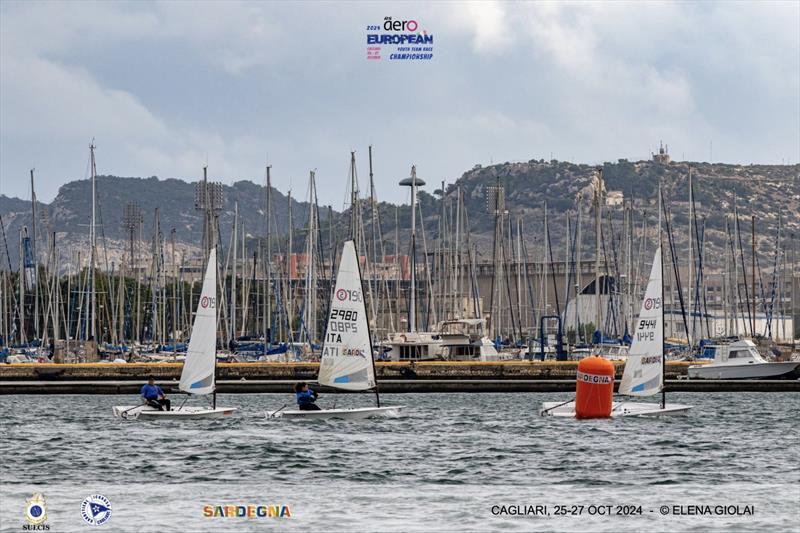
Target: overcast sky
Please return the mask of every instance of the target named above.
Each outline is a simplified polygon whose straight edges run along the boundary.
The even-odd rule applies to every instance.
[[[316,169],[321,203],[342,207],[351,150],[355,150],[363,189],[367,175],[367,146],[372,142],[379,199],[403,201],[408,193],[397,186],[414,162],[430,191],[442,180],[452,182],[472,165],[550,157],[587,163],[646,158],[663,138],[675,158],[747,163],[797,163],[800,153],[800,2],[585,3],[427,3],[105,2],[4,2],[0,2],[0,194],[29,198],[28,171],[36,167],[38,198],[49,202],[63,183],[87,176],[88,145],[95,137],[98,173],[197,180],[207,160],[211,177],[229,183],[240,179],[263,180],[265,163],[272,164],[275,187],[305,195],[309,169]],[[366,25],[382,23],[385,16],[414,20],[434,38],[434,60],[427,62],[367,61]]]

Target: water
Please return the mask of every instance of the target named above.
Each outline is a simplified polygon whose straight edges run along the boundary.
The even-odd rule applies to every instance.
[[[569,399],[567,394],[428,394],[384,395],[384,403],[408,405],[401,417],[357,422],[268,421],[263,412],[293,399],[288,395],[219,395],[218,405],[240,407],[233,419],[173,422],[114,420],[110,406],[132,402],[133,398],[118,396],[7,396],[3,398],[0,527],[3,531],[20,531],[25,501],[35,491],[45,494],[50,531],[84,530],[79,508],[84,497],[99,492],[112,502],[112,515],[105,527],[115,531],[237,531],[280,527],[292,530],[488,531],[495,530],[639,531],[644,530],[792,530],[800,521],[800,466],[798,462],[800,393],[674,393],[669,400],[696,406],[688,416],[658,419],[629,419],[582,421],[538,417],[535,412],[542,401]],[[204,505],[287,505],[292,518],[204,518]],[[321,398],[321,404],[336,401],[338,407],[368,404],[370,395],[340,395]],[[724,506],[720,516],[674,516],[692,505]],[[546,516],[501,514],[502,506],[546,506]],[[634,516],[616,515],[618,505],[633,505]],[[752,515],[742,515],[752,505]]]

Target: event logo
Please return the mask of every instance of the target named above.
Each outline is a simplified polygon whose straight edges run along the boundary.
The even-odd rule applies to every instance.
[[[49,530],[50,526],[46,523],[47,519],[45,498],[43,494],[34,492],[31,498],[27,499],[25,507],[24,517],[27,523],[23,525],[23,530],[29,531],[44,530]]]
[[[90,525],[97,526],[105,524],[111,517],[112,510],[110,501],[104,496],[100,494],[96,494],[85,497],[81,505],[81,514],[85,522]]]
[[[388,16],[384,18],[383,24],[375,24],[367,25],[367,60],[380,60],[384,52],[388,52],[388,59],[393,61],[398,60],[412,61],[429,60],[433,59],[433,35],[424,29],[420,29],[420,24],[416,19],[401,20]]]
[[[250,519],[261,518],[291,518],[291,514],[289,506],[283,505],[236,505],[228,504],[226,505],[205,505],[203,508],[203,516],[206,518],[246,518]]]

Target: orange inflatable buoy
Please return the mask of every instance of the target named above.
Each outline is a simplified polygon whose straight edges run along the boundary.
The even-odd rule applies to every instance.
[[[615,367],[609,360],[596,356],[591,356],[580,360],[578,364],[576,390],[575,411],[577,419],[604,418],[610,417],[612,408],[613,390]]]

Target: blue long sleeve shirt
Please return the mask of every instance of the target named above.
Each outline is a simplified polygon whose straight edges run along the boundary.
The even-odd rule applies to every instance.
[[[296,392],[296,397],[298,405],[301,406],[310,404],[314,402],[316,398],[316,394],[312,389],[307,391]]]
[[[141,390],[141,396],[147,400],[155,400],[164,395],[162,389],[157,385],[145,384]]]

